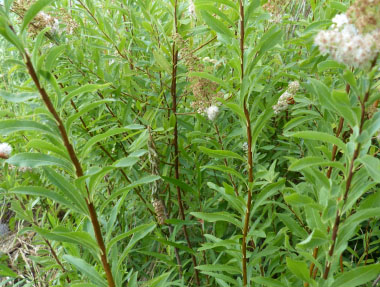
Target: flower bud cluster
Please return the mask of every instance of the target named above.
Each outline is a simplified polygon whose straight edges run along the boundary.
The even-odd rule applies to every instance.
[[[293,98],[294,94],[298,91],[300,86],[298,81],[294,81],[289,83],[288,88],[280,97],[276,105],[273,106],[273,109],[275,114],[279,114],[282,111],[286,110],[288,107],[288,105],[294,103],[294,99]]]
[[[52,33],[59,33],[60,23],[64,23],[66,27],[66,31],[68,34],[72,34],[74,30],[79,26],[72,18],[63,8],[58,13],[58,18],[53,16],[48,13],[42,11],[38,13],[30,23],[28,27],[28,31],[33,35],[39,34],[38,33],[47,27],[50,27]],[[26,13],[35,1],[31,0],[17,0],[13,2],[13,9],[22,19]]]
[[[192,75],[189,75],[188,79],[190,84],[187,88],[186,92],[193,95],[193,99],[190,104],[191,108],[201,114],[205,113],[210,114],[206,111],[213,106],[215,106],[216,98],[221,97],[221,93],[218,89],[218,84],[208,79]],[[208,57],[203,58],[203,60],[196,55],[189,45],[188,41],[186,41],[178,34],[173,35],[173,39],[180,48],[181,53],[181,57],[184,63],[187,68],[189,73],[194,72],[205,72],[215,67],[209,67],[203,63],[208,62],[216,64],[218,61],[214,59],[211,59]],[[211,118],[213,118],[213,108],[209,111],[211,111]]]
[[[332,19],[333,23],[329,30],[320,31],[315,38],[315,43],[319,48],[320,52],[324,55],[329,54],[333,60],[357,68],[367,68],[380,50],[380,30],[376,29],[367,33],[361,33],[346,14],[338,14]]]

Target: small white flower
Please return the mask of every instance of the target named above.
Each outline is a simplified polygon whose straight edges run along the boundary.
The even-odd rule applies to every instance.
[[[7,143],[1,143],[0,146],[0,158],[4,159],[8,159],[12,151],[12,147]]]
[[[219,111],[219,108],[217,106],[213,105],[209,107],[206,110],[207,116],[209,120],[213,121],[216,117]]]
[[[335,27],[339,28],[349,23],[349,20],[346,14],[337,14],[332,20],[332,22],[337,26]]]

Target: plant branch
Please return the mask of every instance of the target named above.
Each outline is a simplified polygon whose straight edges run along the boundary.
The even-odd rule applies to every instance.
[[[77,178],[81,177],[84,175],[82,167],[72,145],[71,144],[62,120],[55,109],[45,89],[41,85],[37,75],[30,58],[28,54],[24,51],[27,69],[41,96],[43,101],[51,114],[52,114],[56,121],[63,141],[71,160],[75,167]],[[90,215],[91,221],[93,226],[96,239],[101,251],[101,258],[106,275],[109,287],[114,287],[115,285],[110,266],[107,260],[107,255],[106,250],[101,232],[100,224],[99,223],[95,208],[90,198],[89,192],[87,189],[87,195],[86,202],[88,210]]]
[[[243,282],[243,286],[247,286],[248,282],[247,273],[247,238],[249,227],[250,216],[251,208],[252,195],[251,186],[248,186],[248,193],[246,207],[246,212],[244,222],[243,234],[242,243],[242,264]],[[250,115],[247,106],[246,98],[244,97],[243,107],[246,120],[247,143],[248,145],[247,155],[248,159],[248,181],[249,185],[253,182],[253,166],[252,143],[252,137]],[[245,31],[244,20],[245,22],[244,7],[243,0],[239,0],[240,18],[240,57],[241,79],[241,87],[244,79],[244,49]]]
[[[341,208],[342,210],[345,204],[346,204],[353,177],[355,173],[354,167],[355,161],[358,157],[361,149],[361,143],[358,143],[354,152],[352,158],[350,162],[348,176],[346,182],[345,191],[343,197],[343,204]],[[336,217],[334,223],[332,234],[332,243],[327,256],[332,257],[334,253],[334,249],[336,244],[342,214],[339,208],[336,213]],[[359,137],[362,133],[365,120],[365,116],[366,112],[365,107],[370,95],[370,91],[371,87],[370,86],[364,96],[363,100],[359,99],[361,108],[361,115],[359,127]],[[331,266],[331,261],[327,257],[323,277],[326,280],[328,277]],[[372,62],[370,70],[372,70],[375,65],[377,60],[377,55]]]
[[[178,136],[178,132],[177,109],[177,72],[178,56],[179,52],[176,46],[175,40],[173,41],[172,50],[172,66],[171,89],[170,89],[172,100],[172,112],[176,119],[174,127],[174,138],[173,140],[174,152],[175,177],[178,181],[180,177],[179,172],[179,159]],[[181,191],[180,187],[177,184],[177,196],[180,216],[182,220],[185,220],[185,215]],[[200,282],[198,270],[196,269],[197,263],[195,256],[191,254],[196,282],[197,285],[200,286]],[[174,33],[177,34],[178,32],[177,8],[178,0],[175,0],[174,7]],[[183,225],[183,230],[186,241],[189,248],[192,249],[192,246],[188,234],[186,225]]]

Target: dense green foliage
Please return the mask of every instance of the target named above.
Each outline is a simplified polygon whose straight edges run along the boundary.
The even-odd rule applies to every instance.
[[[6,0],[0,2],[0,144],[0,176],[1,222],[0,286],[293,286],[328,286],[332,287],[371,286],[380,274],[380,168],[379,147],[380,113],[377,107],[380,98],[378,54],[365,65],[351,67],[321,51],[313,41],[319,31],[331,27],[333,16],[344,12],[353,4],[348,1],[285,0],[267,1],[199,0],[193,1],[169,0],[61,0]]]

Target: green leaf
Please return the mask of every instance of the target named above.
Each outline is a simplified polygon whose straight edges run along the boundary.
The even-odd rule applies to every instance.
[[[344,165],[338,162],[328,161],[320,157],[316,157],[310,156],[311,157],[306,157],[298,160],[293,163],[289,166],[289,170],[294,171],[299,171],[309,167],[318,166],[323,166],[321,167],[330,166],[340,169],[344,174],[345,170]]]
[[[46,6],[50,4],[56,0],[39,0],[33,4],[28,10],[24,16],[23,21],[21,28],[21,32],[24,30],[37,14]]]
[[[334,281],[333,286],[336,287],[353,287],[361,285],[373,280],[379,275],[380,271],[380,264],[375,264],[371,265],[359,267],[356,267],[352,270],[344,273],[341,275]]]
[[[277,214],[277,216],[289,229],[294,235],[300,238],[304,238],[309,235],[307,233],[301,226],[301,225],[290,216],[287,214],[283,213],[281,214]]]
[[[106,281],[102,277],[96,270],[93,266],[89,264],[85,261],[83,259],[79,258],[69,255],[63,255],[63,259],[75,266],[76,268],[84,274],[95,284],[100,287],[107,287],[108,285]]]
[[[70,172],[73,172],[73,166],[70,161],[65,160],[49,155],[37,153],[19,153],[9,158],[6,162],[13,165],[21,167],[26,167],[35,168],[45,166],[58,166],[63,168]]]
[[[54,230],[50,231],[40,228],[35,227],[34,229],[43,236],[49,240],[53,240],[59,242],[65,242],[72,243],[76,245],[79,245],[95,253],[101,252],[99,246],[95,240],[94,240],[89,233],[81,231],[75,231],[75,232],[67,230],[61,227],[55,228]]]
[[[83,214],[88,214],[88,209],[85,201],[81,193],[77,190],[75,186],[70,183],[65,177],[59,174],[52,169],[45,166],[44,171],[45,173],[50,182],[54,185],[71,201],[75,204],[77,208],[81,210]]]
[[[225,150],[215,150],[209,149],[205,147],[201,146],[197,147],[203,152],[213,157],[220,158],[235,158],[245,162],[245,160],[243,157],[236,153],[231,151]]]
[[[327,60],[322,62],[321,62],[316,66],[318,66],[318,70],[319,72],[323,72],[329,69],[342,69],[344,70],[346,66],[335,61],[331,60]]]
[[[362,221],[367,220],[371,218],[380,218],[380,207],[370,208],[357,211],[354,215],[352,215],[346,219],[339,229],[339,233],[334,254],[340,254],[346,248],[348,240],[356,233],[357,227]]]
[[[327,142],[335,145],[344,151],[344,153],[347,153],[346,145],[338,138],[332,135],[323,132],[313,131],[301,131],[299,132],[295,132],[286,134],[286,136],[300,138],[314,140],[325,142]]]
[[[0,33],[5,39],[11,43],[18,49],[21,54],[23,54],[25,53],[25,49],[21,41],[17,36],[14,31],[10,28],[10,24],[8,19],[4,16],[6,15],[0,15]]]
[[[31,139],[26,146],[28,148],[33,148],[47,151],[55,153],[60,156],[67,159],[68,160],[70,160],[70,158],[67,153],[65,147],[61,145],[56,145],[43,140],[35,139]]]
[[[125,188],[130,189],[138,186],[141,185],[153,182],[154,181],[161,179],[161,177],[159,176],[154,175],[150,175],[148,176],[142,177],[139,179],[135,181],[134,181]]]
[[[168,182],[174,184],[174,185],[179,187],[184,191],[195,195],[196,193],[191,186],[190,186],[184,182],[180,180],[174,178],[163,176],[162,175],[162,179],[163,179]]]
[[[200,265],[195,268],[201,271],[212,272],[226,272],[232,274],[239,274],[241,273],[241,269],[236,266],[229,265],[225,264],[209,264],[205,265]]]
[[[245,120],[245,117],[243,109],[238,105],[235,103],[228,103],[224,101],[221,102],[225,103],[223,104],[232,110],[235,114],[239,116],[240,119]]]
[[[379,159],[369,155],[366,155],[358,159],[361,163],[363,163],[368,173],[375,182],[380,183],[380,161]]]
[[[58,193],[42,187],[32,186],[20,186],[22,187],[17,187],[10,190],[9,191],[10,193],[19,194],[25,194],[35,196],[39,196],[48,198],[52,200],[57,203],[61,204],[73,210],[82,214],[87,215],[84,212],[70,201],[65,198],[65,197]]]
[[[37,131],[37,132],[50,134],[56,136],[56,133],[54,132],[45,125],[38,123],[34,121],[24,120],[3,120],[5,121],[0,121],[0,134],[4,136],[12,134],[16,132],[23,131]]]
[[[39,95],[38,93],[26,92],[14,94],[13,93],[9,93],[5,91],[0,91],[0,97],[1,97],[7,101],[14,103],[23,103],[31,99],[34,99],[39,97]]]
[[[328,242],[329,240],[327,233],[322,231],[318,229],[316,229],[312,231],[312,232],[305,240],[297,244],[297,247],[302,248],[311,249],[315,247],[320,246]]]
[[[46,71],[51,71],[57,60],[59,56],[63,53],[66,48],[65,44],[60,46],[54,47],[51,49],[50,50],[46,57],[45,63],[45,67]]]
[[[13,271],[7,266],[3,264],[0,264],[0,277],[11,277],[15,278],[18,277],[18,274]]]
[[[164,245],[172,246],[181,250],[183,250],[188,253],[191,254],[195,255],[196,254],[192,249],[185,245],[171,241],[163,239],[163,238],[154,237],[153,239],[158,242],[162,243]]]
[[[310,277],[308,268],[306,263],[302,261],[293,260],[292,258],[288,257],[286,259],[286,264],[289,270],[295,275],[302,280],[308,282],[310,282]]]
[[[233,38],[233,35],[231,31],[219,20],[212,16],[207,12],[204,10],[202,10],[201,13],[202,17],[205,22],[210,28],[216,32],[228,37],[229,38]]]
[[[118,269],[120,269],[123,262],[126,257],[132,249],[137,243],[139,241],[146,236],[156,228],[156,224],[155,223],[151,223],[147,225],[146,224],[145,228],[134,232],[132,237],[128,243],[129,244],[125,247],[124,248],[122,253],[119,258],[117,266]]]
[[[88,153],[91,147],[96,144],[105,139],[113,136],[119,134],[129,131],[129,129],[127,128],[115,128],[105,132],[105,133],[94,136],[88,141],[86,143],[82,149],[81,153],[81,157],[85,157]],[[137,134],[141,133],[141,131],[137,131],[137,132],[130,134],[126,137],[125,136],[124,140],[133,136]]]
[[[122,240],[134,234],[146,230],[144,231],[149,230],[147,233],[149,233],[154,230],[156,226],[155,223],[152,222],[152,223],[140,225],[122,234],[116,236],[112,238],[107,245],[107,251],[108,253],[110,249],[111,251],[112,246],[121,240]]]
[[[62,107],[63,106],[74,97],[81,94],[86,93],[90,93],[95,91],[99,89],[103,89],[111,85],[112,84],[109,83],[105,84],[87,84],[70,92],[64,99],[62,103]]]
[[[118,167],[130,167],[132,166],[139,161],[139,158],[137,157],[133,157],[127,156],[129,157],[125,157],[117,161],[113,164],[113,166]]]
[[[335,9],[340,12],[345,13],[347,10],[348,9],[346,5],[337,1],[332,1],[330,2],[331,8]]]
[[[262,54],[273,48],[275,46],[281,42],[283,35],[283,33],[281,29],[276,25],[275,24],[272,28],[267,31],[261,39],[259,44],[260,48],[259,53]]]
[[[255,277],[251,279],[256,283],[261,284],[265,286],[272,287],[285,287],[288,286],[282,283],[277,280],[265,277]]]
[[[205,221],[210,222],[225,221],[235,225],[236,226],[240,228],[244,227],[243,226],[242,223],[238,220],[231,214],[227,212],[216,212],[212,213],[198,212],[191,212],[190,214]]]
[[[208,165],[206,166],[202,166],[202,168],[207,169],[212,169],[216,170],[233,175],[239,178],[245,183],[246,183],[246,178],[245,178],[238,172],[234,169],[230,167],[227,167],[223,165]]]
[[[153,50],[153,55],[155,59],[155,62],[161,67],[163,71],[170,72],[172,66],[161,52],[162,51],[157,50]]]
[[[321,210],[323,209],[323,207],[316,203],[313,199],[308,196],[299,194],[298,193],[294,193],[292,194],[284,197],[284,198],[286,202],[292,205],[302,207],[309,207]]]
[[[259,192],[254,201],[254,202],[251,213],[254,214],[258,207],[262,205],[265,201],[267,199],[277,193],[278,191],[282,186],[285,182],[285,179],[281,179],[283,180],[279,180],[278,182],[272,183],[266,186]]]

